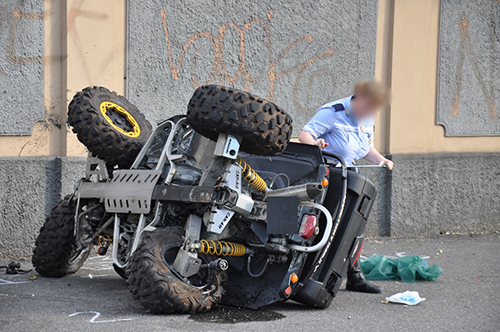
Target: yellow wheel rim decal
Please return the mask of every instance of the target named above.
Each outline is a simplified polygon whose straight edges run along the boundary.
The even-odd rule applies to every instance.
[[[120,106],[112,102],[106,101],[100,104],[100,110],[102,114],[109,124],[118,131],[127,136],[134,138],[140,136],[140,127],[135,119],[130,113]],[[127,131],[117,126],[111,119],[108,114],[108,110],[113,109],[118,113],[124,116],[128,122],[132,125],[134,131]]]

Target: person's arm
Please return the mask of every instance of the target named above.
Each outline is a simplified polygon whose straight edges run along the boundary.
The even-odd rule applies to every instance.
[[[322,149],[328,146],[324,139],[318,138],[322,135],[332,130],[335,122],[335,111],[332,111],[332,108],[328,106],[322,106],[318,111],[308,123],[303,127],[301,132],[299,136],[299,141],[304,144],[316,145]]]
[[[315,145],[316,145],[322,149],[323,149],[329,145],[330,144],[326,143],[324,139],[314,139],[314,138],[311,134],[304,130],[302,130],[299,136],[299,141],[304,144]]]
[[[383,165],[387,165],[387,170],[392,170],[394,165],[394,163],[390,160],[386,158],[382,155],[373,147],[371,147],[368,153],[364,158],[366,160],[373,163],[377,164],[381,166]]]

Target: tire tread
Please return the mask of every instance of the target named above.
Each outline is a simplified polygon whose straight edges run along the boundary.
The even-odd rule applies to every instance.
[[[222,287],[219,282],[212,285],[212,291],[207,292],[186,283],[175,276],[164,262],[161,256],[162,249],[165,245],[183,241],[184,230],[180,228],[161,228],[146,234],[141,244],[133,254],[127,266],[127,270],[129,289],[135,299],[139,301],[143,307],[156,314],[173,313],[189,313],[204,312],[213,308],[220,300],[222,292]]]
[[[86,146],[89,151],[98,157],[106,161],[108,165],[113,166],[117,165],[120,168],[128,168],[133,162],[152,131],[152,127],[143,114],[132,104],[124,97],[103,87],[95,87],[88,87],[75,94],[68,107],[68,122],[80,142]],[[124,135],[116,130],[103,118],[96,101],[100,99],[112,101],[125,106],[124,108],[133,115],[140,127],[141,133],[139,137],[134,138]]]
[[[74,236],[74,218],[75,212],[69,201],[68,196],[52,209],[52,210],[41,229],[35,243],[35,247],[33,251],[32,262],[36,271],[43,276],[50,277],[61,277],[67,274],[74,273],[81,267],[85,259],[82,259],[80,264],[73,266],[68,266],[68,257]]]
[[[213,140],[217,140],[219,132],[242,136],[241,150],[249,153],[272,156],[282,153],[291,138],[292,130],[292,119],[286,112],[273,103],[247,92],[222,86],[212,85],[205,85],[196,89],[188,105],[187,118],[190,125],[199,133]]]

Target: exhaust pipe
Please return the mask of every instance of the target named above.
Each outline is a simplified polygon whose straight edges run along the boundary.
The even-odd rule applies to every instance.
[[[306,184],[268,191],[267,194],[268,197],[297,197],[299,201],[309,200],[317,198],[324,190],[324,188],[321,183],[310,183]]]

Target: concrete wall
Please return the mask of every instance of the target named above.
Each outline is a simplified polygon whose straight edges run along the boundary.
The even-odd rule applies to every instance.
[[[85,149],[65,126],[67,105],[76,92],[89,85],[102,85],[128,96],[153,121],[183,112],[194,87],[205,82],[233,85],[272,99],[292,113],[297,131],[321,104],[350,93],[350,85],[358,74],[371,73],[391,87],[393,94],[392,106],[378,114],[374,145],[395,160],[396,168],[392,173],[381,170],[369,170],[365,172],[377,185],[379,193],[367,231],[367,235],[420,236],[450,232],[500,231],[499,173],[500,157],[500,138],[488,99],[476,97],[484,93],[480,76],[498,112],[498,57],[492,57],[491,52],[498,49],[498,39],[489,41],[498,31],[500,1],[494,0],[461,1],[441,0],[410,0],[263,1],[251,4],[247,1],[181,1],[63,0],[23,1],[7,0],[0,4],[0,114],[2,134],[0,138],[0,209],[0,256],[29,256],[38,230],[50,209],[59,199],[73,190],[74,181],[83,175]],[[461,48],[460,17],[469,16],[469,34],[476,61],[469,48],[463,53]],[[459,111],[456,117],[451,113],[457,82],[461,82]],[[464,135],[464,127],[474,136],[450,137],[453,126]],[[463,54],[465,54],[461,81],[455,78]],[[23,90],[8,101],[1,93]],[[435,121],[443,113],[447,119]],[[476,130],[484,122],[483,132]]]
[[[30,257],[34,242],[40,228],[49,212],[65,195],[73,192],[75,180],[82,177],[85,164],[83,158],[33,157],[18,158],[14,157],[0,158],[0,210],[1,215],[0,230],[0,257],[6,256],[15,258]]]
[[[45,114],[44,105],[44,76],[43,72],[44,34],[43,0],[8,0],[0,2],[0,118],[0,135],[30,135],[34,124],[43,119]]]
[[[128,13],[129,21],[128,70],[128,97],[156,121],[178,114],[184,113],[194,88],[204,84],[221,84],[247,90],[274,101],[293,116],[295,135],[321,105],[350,92],[353,80],[362,75],[373,75],[375,68],[377,9],[377,0],[354,0],[314,1],[292,0],[238,1],[156,0],[152,1],[130,0]]]
[[[66,106],[77,92],[88,86],[103,86],[124,96],[126,77],[125,69],[126,47],[126,0],[67,0],[66,51],[67,55],[66,76],[66,89],[63,93],[67,103],[63,103],[66,112]],[[65,151],[67,156],[86,156],[86,150],[73,133],[68,130],[64,138],[66,145]]]
[[[367,229],[367,234],[402,237],[412,237],[459,233],[464,234],[472,232],[492,232],[500,230],[500,188],[499,184],[500,172],[500,153],[436,153],[434,154],[401,154],[389,156],[395,163],[395,168],[391,173],[376,169],[363,171],[377,186],[378,194]]]
[[[438,85],[439,91],[437,105],[437,123],[445,126],[445,136],[483,136],[500,134],[500,24],[500,3],[496,0],[470,1],[442,0],[441,9],[439,51],[440,51]]]
[[[399,0],[391,1],[383,1],[391,21],[390,26],[386,34],[379,34],[380,44],[384,45],[388,50],[385,56],[381,53],[382,59],[379,60],[381,77],[385,77],[391,88],[393,96],[391,106],[384,115],[384,120],[380,121],[378,127],[381,131],[381,140],[385,142],[385,147],[382,151],[393,154],[413,154],[451,152],[500,152],[500,136],[449,137],[444,135],[444,128],[436,123],[438,87],[439,21],[441,6],[440,0]],[[478,0],[474,1],[457,1],[452,3],[469,2],[485,4],[492,0]],[[470,113],[470,123],[478,121],[475,117],[479,113]],[[500,2],[496,1],[495,6],[500,6]],[[496,17],[496,22],[500,21],[500,17]],[[389,61],[383,62],[388,57]]]
[[[499,184],[500,172],[500,153],[486,153],[458,154],[440,153],[438,154],[410,155],[393,155],[393,159],[397,165],[392,175],[391,208],[391,233],[400,236],[423,236],[448,233],[491,232],[500,230],[500,188]]]

